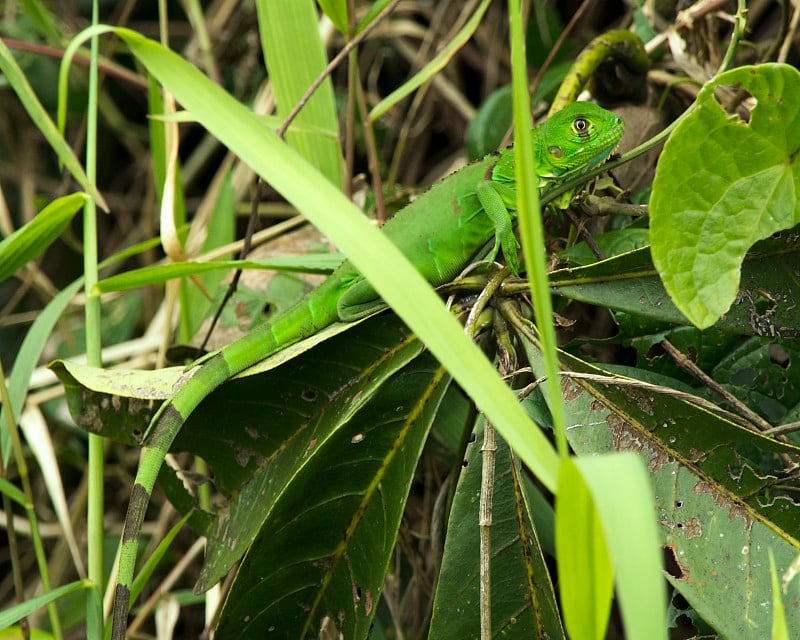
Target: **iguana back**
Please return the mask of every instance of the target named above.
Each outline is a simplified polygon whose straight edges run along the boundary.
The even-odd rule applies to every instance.
[[[139,536],[149,498],[163,460],[180,428],[191,413],[217,386],[257,362],[339,320],[347,321],[362,317],[376,309],[380,302],[374,289],[349,261],[345,261],[325,282],[299,302],[258,328],[199,363],[171,399],[165,401],[153,418],[147,430],[142,458],[133,489],[123,530],[118,579],[114,603],[112,639],[124,639]],[[448,282],[473,260],[479,258],[483,247],[496,236],[492,259],[501,247],[510,264],[516,264],[516,244],[512,222],[515,207],[514,188],[516,181],[513,151],[507,149],[462,168],[439,182],[398,213],[384,228],[386,235],[434,287]],[[534,130],[534,142],[541,188],[557,181],[567,175],[604,161],[617,145],[622,135],[622,120],[617,116],[589,103],[574,103]]]

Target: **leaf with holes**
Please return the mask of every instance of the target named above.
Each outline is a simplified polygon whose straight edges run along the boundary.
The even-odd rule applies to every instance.
[[[574,373],[562,383],[570,444],[579,456],[593,456],[614,450],[636,452],[649,469],[655,490],[656,513],[664,543],[674,560],[670,581],[691,606],[725,638],[768,638],[771,621],[771,580],[766,550],[772,548],[781,574],[791,566],[800,550],[800,508],[794,498],[799,489],[792,469],[786,466],[785,456],[797,457],[800,450],[734,424],[706,410],[662,390],[650,388],[637,381],[611,377],[584,362],[563,353],[563,368]],[[794,628],[800,628],[800,609],[785,601],[787,619]]]
[[[716,323],[715,328],[729,333],[776,337],[800,337],[800,307],[796,302],[796,274],[800,272],[800,235],[791,230],[759,242],[747,253],[742,264],[740,287],[731,307]],[[667,329],[663,323],[687,325],[686,317],[673,303],[655,269],[649,247],[636,250],[585,266],[554,271],[550,275],[551,286],[564,297],[606,307],[613,311],[634,315],[640,325],[645,318],[661,324],[660,331]],[[623,333],[629,335],[638,331],[637,327],[631,328],[630,322]]]
[[[800,167],[795,162],[800,142],[800,72],[784,63],[741,67],[721,74],[699,92],[695,108],[682,121],[666,143],[658,165],[652,191],[650,236],[654,263],[671,298],[692,323],[701,328],[709,327],[728,309],[736,297],[739,281],[739,271],[747,250],[757,241],[800,222]],[[748,122],[726,112],[716,98],[729,86],[743,89],[756,101]]]

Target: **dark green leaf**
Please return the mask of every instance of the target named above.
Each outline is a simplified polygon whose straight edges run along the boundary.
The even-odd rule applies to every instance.
[[[798,449],[754,433],[677,397],[621,380],[565,379],[564,387],[571,445],[579,455],[593,455],[613,450],[637,452],[649,469],[655,487],[657,515],[665,541],[678,566],[679,575],[669,579],[695,609],[725,637],[759,637],[771,624],[771,583],[766,556],[768,547],[774,550],[779,571],[786,571],[800,551],[800,527],[791,471],[788,476],[782,454],[797,455]],[[596,375],[602,372],[566,355],[564,365],[572,371]],[[800,610],[786,605],[787,618],[793,626],[800,625]]]
[[[514,638],[535,638],[542,629],[553,639],[565,637],[559,617],[556,598],[539,542],[539,534],[532,523],[531,500],[517,460],[512,456],[506,443],[498,434],[494,483],[491,534],[491,590],[493,637]],[[479,427],[467,451],[467,464],[459,480],[449,521],[441,572],[435,598],[430,637],[443,640],[480,637],[479,600],[479,536],[477,500],[481,485],[483,428]]]
[[[251,511],[260,524],[255,539],[242,562],[222,610],[217,631],[220,637],[261,638],[276,629],[282,638],[325,637],[324,630],[336,637],[367,639],[395,546],[395,540],[420,453],[450,379],[428,355],[375,388],[367,404],[352,408],[353,397],[332,400],[329,411],[321,411],[318,420],[285,447],[244,490],[239,509]],[[227,536],[211,540],[224,547],[239,542],[240,530],[232,508],[231,521],[221,520]],[[225,551],[214,545],[209,554]],[[259,509],[252,508],[258,498]]]
[[[747,257],[742,267],[741,287],[732,307],[717,323],[716,327],[730,332],[753,335],[794,337],[800,334],[800,306],[795,304],[796,273],[800,272],[800,244],[796,233],[787,233],[780,237],[759,243]],[[584,267],[551,272],[551,284],[564,296],[655,320],[664,323],[687,324],[687,320],[672,301],[663,286],[652,264],[648,247]]]
[[[392,375],[420,353],[422,346],[393,315],[376,318],[337,340],[322,344],[307,353],[290,367],[279,367],[265,374],[254,375],[224,386],[193,414],[176,442],[178,448],[183,443],[200,453],[215,469],[217,482],[226,494],[236,492],[218,529],[210,538],[206,561],[198,585],[198,590],[205,590],[218,581],[243,554],[253,539],[273,516],[272,511],[281,507],[296,475],[311,466],[324,464],[324,443],[338,434]],[[255,501],[260,505],[258,510],[251,509]]]

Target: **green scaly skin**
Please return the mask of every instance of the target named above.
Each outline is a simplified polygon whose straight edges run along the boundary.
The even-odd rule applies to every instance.
[[[124,639],[140,530],[153,487],[164,458],[184,422],[205,397],[226,380],[275,353],[338,321],[352,321],[370,314],[382,304],[373,288],[347,260],[321,285],[294,306],[189,370],[181,388],[158,410],[148,427],[143,454],[132,492],[122,536],[121,553],[112,620],[112,639]],[[494,236],[496,244],[488,257],[493,260],[500,248],[513,271],[518,274],[518,244],[512,229],[515,210],[515,173],[513,152],[509,148],[465,167],[441,181],[402,210],[384,226],[385,233],[434,287],[447,283],[475,258]],[[623,122],[618,116],[590,103],[574,103],[534,130],[534,143],[540,189],[604,162],[617,146],[623,134]]]

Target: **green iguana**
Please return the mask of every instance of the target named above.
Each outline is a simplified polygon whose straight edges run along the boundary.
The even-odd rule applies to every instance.
[[[124,526],[118,578],[114,602],[112,638],[124,639],[140,530],[153,486],[165,456],[187,417],[213,389],[248,367],[334,323],[352,321],[370,314],[382,304],[372,286],[347,260],[319,286],[298,303],[244,337],[192,366],[194,372],[174,395],[162,405],[153,418],[145,435],[144,451],[131,496]],[[386,234],[434,287],[447,283],[479,256],[482,248],[495,237],[488,259],[493,260],[500,248],[513,272],[518,273],[518,244],[513,231],[513,217],[516,206],[514,153],[509,148],[467,166],[440,181],[397,214],[384,227]],[[622,118],[591,103],[573,103],[533,130],[533,140],[540,190],[602,164],[616,148],[623,134]]]

